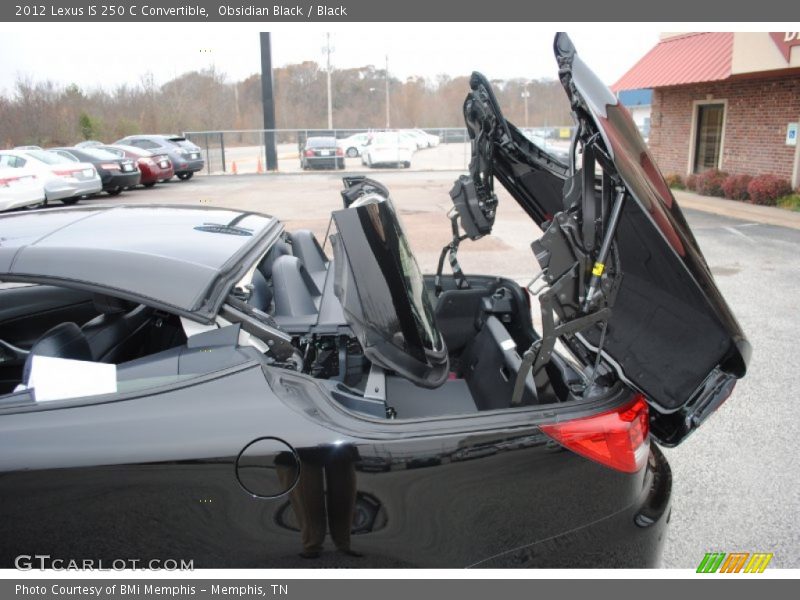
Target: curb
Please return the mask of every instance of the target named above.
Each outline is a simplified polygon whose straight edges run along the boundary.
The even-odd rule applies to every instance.
[[[800,230],[800,212],[790,211],[775,207],[761,206],[719,198],[705,196],[681,190],[671,190],[681,208],[690,209],[729,217],[740,220],[795,229]]]

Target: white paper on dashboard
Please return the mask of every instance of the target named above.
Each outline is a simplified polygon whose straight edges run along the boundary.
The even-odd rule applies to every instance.
[[[35,401],[46,401],[113,393],[117,392],[116,365],[35,355],[32,360],[30,375],[27,383],[28,389],[33,388]]]

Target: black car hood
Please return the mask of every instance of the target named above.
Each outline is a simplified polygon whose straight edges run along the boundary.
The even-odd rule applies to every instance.
[[[736,379],[744,376],[751,349],[736,320],[720,292],[688,224],[627,110],[579,57],[567,34],[558,34],[553,45],[561,79],[578,126],[575,144],[583,147],[582,161],[586,159],[587,148],[605,174],[599,178],[592,162],[588,168],[572,169],[530,142],[501,115],[488,80],[474,73],[464,111],[473,144],[472,177],[478,188],[491,188],[491,176],[496,177],[546,234],[532,245],[549,284],[577,265],[575,299],[558,297],[555,310],[562,320],[585,316],[585,294],[612,206],[615,189],[624,196],[612,241],[611,260],[600,268],[608,285],[604,292],[611,310],[604,333],[601,324],[586,327],[566,341],[581,344],[588,360],[601,344],[603,362],[645,395],[654,409],[653,432],[660,441],[671,446],[678,443],[729,396]],[[577,188],[593,190],[588,201]]]

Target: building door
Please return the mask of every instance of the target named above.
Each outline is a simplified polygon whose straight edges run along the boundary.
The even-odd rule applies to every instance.
[[[698,173],[711,169],[719,167],[721,153],[725,107],[723,103],[717,104],[697,104],[697,110],[693,172]]]

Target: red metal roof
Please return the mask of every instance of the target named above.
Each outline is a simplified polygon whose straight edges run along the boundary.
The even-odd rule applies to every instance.
[[[611,87],[613,91],[662,87],[722,80],[730,77],[733,45],[733,32],[703,32],[676,36],[662,40],[642,58]]]

